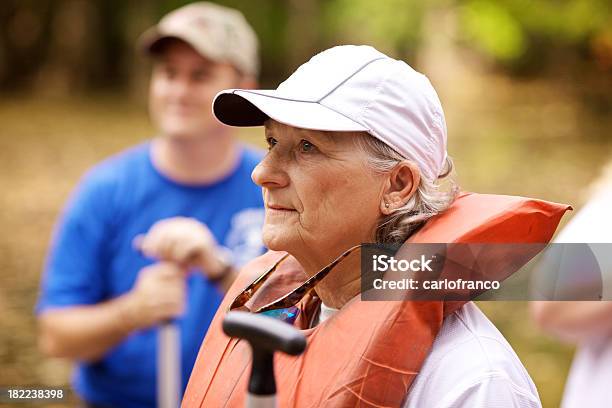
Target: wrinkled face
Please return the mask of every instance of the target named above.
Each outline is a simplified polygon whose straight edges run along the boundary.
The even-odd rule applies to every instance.
[[[268,119],[265,129],[269,152],[253,172],[252,177],[255,183],[263,187],[266,212],[263,234],[264,243],[271,249],[288,251],[296,256],[334,257],[350,246],[364,242],[372,242],[376,225],[381,214],[379,209],[382,195],[383,176],[375,174],[366,164],[366,154],[354,144],[355,133],[343,132],[323,132],[294,128]]]
[[[217,63],[203,57],[185,42],[178,40],[166,40],[155,61],[150,84],[149,106],[152,119],[162,135],[169,137],[188,138],[205,136],[221,126],[212,114],[211,107],[214,96],[223,89],[238,87],[240,76],[231,64],[223,63]]]

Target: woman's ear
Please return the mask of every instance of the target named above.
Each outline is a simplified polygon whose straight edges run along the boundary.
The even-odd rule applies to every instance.
[[[381,212],[386,215],[393,213],[396,209],[400,208],[406,204],[416,191],[420,182],[420,171],[417,165],[409,161],[402,161],[395,166],[389,174],[385,184],[385,188],[383,192],[380,207]]]

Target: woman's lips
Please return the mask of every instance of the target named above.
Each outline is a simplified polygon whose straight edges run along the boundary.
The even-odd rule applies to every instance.
[[[285,212],[283,213],[292,212],[296,210],[294,209],[274,204],[269,204],[265,207],[269,210],[275,212]]]

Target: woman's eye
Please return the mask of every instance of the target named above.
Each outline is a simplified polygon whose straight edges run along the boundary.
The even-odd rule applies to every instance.
[[[300,150],[303,152],[313,152],[316,148],[313,144],[306,140],[301,140],[300,145]]]
[[[268,146],[268,150],[271,150],[274,145],[276,145],[277,141],[272,137],[267,137],[266,140]]]

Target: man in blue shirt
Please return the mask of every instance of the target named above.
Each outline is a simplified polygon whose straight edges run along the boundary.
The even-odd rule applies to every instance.
[[[80,182],[60,220],[54,236],[41,286],[41,294],[36,308],[40,325],[40,347],[46,354],[76,360],[73,386],[87,407],[152,407],[156,405],[156,374],[157,328],[164,322],[175,318],[181,333],[182,384],[184,389],[204,335],[226,289],[231,283],[239,266],[264,251],[259,237],[263,216],[261,191],[250,179],[251,172],[261,157],[259,152],[240,146],[229,128],[215,121],[211,109],[212,98],[222,89],[254,86],[258,69],[257,42],[254,32],[239,12],[209,3],[194,3],[170,13],[143,35],[142,44],[154,60],[150,89],[150,114],[160,133],[151,141],[117,154],[92,168]]]

